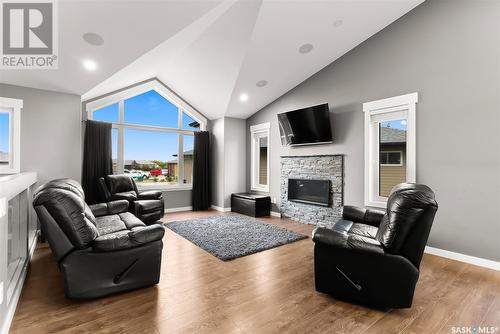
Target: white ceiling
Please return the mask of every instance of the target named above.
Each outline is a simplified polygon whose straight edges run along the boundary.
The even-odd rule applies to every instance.
[[[60,2],[60,69],[50,71],[0,71],[1,82],[82,94],[84,100],[104,94],[155,76],[211,120],[225,116],[246,118],[335,60],[424,1],[420,0],[347,0],[313,1],[307,0],[285,1],[272,0],[180,1],[64,1]],[[81,34],[91,31],[104,36],[105,44],[100,47],[91,46],[82,41]],[[100,69],[91,73],[85,71],[80,63],[83,58],[96,59]],[[309,54],[300,54],[297,48],[306,43],[315,45]],[[269,81],[266,87],[255,87],[258,80]],[[243,92],[249,95],[248,101],[240,102],[239,97]],[[343,20],[343,25],[335,27],[334,21]]]
[[[159,0],[135,1],[111,0],[58,0],[59,46],[59,68],[55,70],[0,70],[0,82],[17,85],[77,94],[83,94],[145,53],[191,24],[221,2],[221,0],[192,1],[188,0],[168,1]],[[83,41],[82,35],[88,32],[99,33],[104,39],[104,46],[92,46]],[[98,64],[98,70],[94,72],[88,72],[81,66],[84,59],[94,59]]]

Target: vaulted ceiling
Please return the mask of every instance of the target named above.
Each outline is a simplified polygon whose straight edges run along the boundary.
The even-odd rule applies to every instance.
[[[0,70],[0,82],[80,94],[84,101],[150,78],[156,77],[208,118],[231,117],[246,118],[297,85],[418,5],[422,0],[309,1],[305,0],[287,1],[268,0],[184,1],[63,1],[59,1],[60,61],[58,70]],[[103,46],[90,46],[81,38],[85,32],[96,32],[104,38]],[[85,58],[97,61],[98,69],[93,72],[86,71],[80,64]],[[241,95],[245,95],[249,98],[242,102]]]

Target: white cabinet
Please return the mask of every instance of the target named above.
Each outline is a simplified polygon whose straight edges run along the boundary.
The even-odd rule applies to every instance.
[[[0,333],[6,333],[10,325],[24,281],[30,258],[36,244],[38,221],[31,204],[33,189],[37,180],[36,173],[22,173],[15,175],[0,177]]]

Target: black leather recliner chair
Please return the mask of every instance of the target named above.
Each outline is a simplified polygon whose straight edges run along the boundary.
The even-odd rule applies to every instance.
[[[131,212],[142,221],[147,224],[155,223],[163,217],[164,213],[164,203],[161,191],[152,190],[144,191],[139,191],[135,182],[132,178],[127,175],[108,175],[105,177],[99,177],[99,184],[105,201],[121,200],[123,199],[129,201],[129,211]]]
[[[70,298],[93,298],[156,284],[159,282],[164,230],[163,226],[159,224],[147,226],[128,211],[129,202],[122,200],[88,206],[85,202],[83,190],[78,182],[68,179],[60,179],[51,181],[36,190],[33,203],[41,224],[42,230],[51,247],[54,256],[64,277],[64,285],[65,295]]]
[[[314,250],[315,282],[317,291],[327,293],[339,299],[384,309],[391,308],[406,308],[411,306],[415,287],[419,276],[419,267],[438,205],[431,189],[424,185],[404,183],[393,188],[387,202],[387,213],[378,210],[366,209],[349,206],[344,207],[343,218],[330,229],[319,227],[313,231]]]

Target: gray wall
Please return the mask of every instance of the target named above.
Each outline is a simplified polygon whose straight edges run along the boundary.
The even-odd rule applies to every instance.
[[[231,193],[244,192],[246,187],[246,121],[241,119],[226,117],[211,121],[211,130],[212,134],[211,149],[211,166],[212,204],[222,208],[230,208],[230,199]]]
[[[414,92],[420,93],[417,109],[417,181],[429,185],[436,192],[439,208],[429,241],[430,246],[493,260],[500,261],[500,120],[500,2],[495,1],[429,0],[248,119],[247,124],[247,161],[250,150],[249,126],[264,122],[271,122],[271,151],[270,196],[279,198],[280,155],[289,154],[300,155],[345,153],[345,204],[363,205],[363,102]],[[328,101],[331,107],[334,138],[334,144],[296,148],[285,148],[280,145],[276,114],[284,111]],[[247,169],[247,188],[250,189],[250,177]]]
[[[241,119],[225,117],[224,120],[224,144],[225,165],[224,174],[225,182],[224,187],[225,191],[224,196],[224,207],[229,208],[231,205],[231,193],[245,192],[246,186],[246,121]]]
[[[3,84],[0,84],[0,96],[5,97],[23,99],[23,109],[21,113],[21,171],[37,171],[39,182],[44,182],[56,178],[68,177],[80,181],[81,177],[82,144],[81,127],[81,105],[80,96],[76,95]]]
[[[210,148],[211,152],[211,193],[212,191],[211,198],[212,204],[219,207],[224,207],[224,131],[224,118],[222,118],[211,121],[211,144]]]
[[[163,196],[166,210],[176,208],[183,208],[192,206],[192,190],[177,190],[175,191],[164,191]]]

